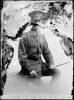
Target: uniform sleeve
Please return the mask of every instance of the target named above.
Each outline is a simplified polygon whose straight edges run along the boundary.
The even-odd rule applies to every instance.
[[[46,64],[48,67],[52,64],[54,64],[53,56],[52,55],[50,50],[49,50],[47,42],[45,38],[44,37],[43,49],[42,54],[43,52],[43,56],[46,62]]]
[[[21,39],[19,42],[18,53],[18,58],[20,62],[23,61],[25,66],[23,67],[25,67],[30,71],[32,71],[30,63],[28,59],[27,60],[26,47],[26,40],[25,39]]]

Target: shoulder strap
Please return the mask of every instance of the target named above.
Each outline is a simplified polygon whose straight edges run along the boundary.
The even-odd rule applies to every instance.
[[[39,51],[39,53],[43,52],[41,51],[40,42],[39,33],[37,36],[37,43]]]

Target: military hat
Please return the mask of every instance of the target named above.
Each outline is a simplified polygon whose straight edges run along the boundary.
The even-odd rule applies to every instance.
[[[48,19],[48,14],[44,12],[40,11],[33,11],[28,14],[31,18],[31,20],[37,20],[35,21],[44,20]]]

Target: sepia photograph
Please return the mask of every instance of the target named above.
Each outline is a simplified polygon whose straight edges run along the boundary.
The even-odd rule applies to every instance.
[[[0,47],[1,51],[1,57],[0,74],[1,72],[0,81],[0,98],[3,99],[72,99],[73,83],[73,53],[74,55],[73,48],[73,42],[74,44],[73,35],[73,1],[71,0],[2,0],[1,19],[1,43]]]

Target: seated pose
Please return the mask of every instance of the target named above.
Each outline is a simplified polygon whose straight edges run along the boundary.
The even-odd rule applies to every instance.
[[[32,27],[30,31],[26,33],[24,33],[24,36],[20,39],[19,43],[18,52],[18,56],[19,62],[21,66],[21,73],[25,73],[23,74],[35,77],[37,76],[37,74],[41,72],[42,75],[46,75],[50,73],[51,72],[49,71],[54,69],[54,63],[52,55],[48,47],[48,45],[44,35],[39,33],[38,28],[38,23],[37,25],[36,21],[35,21],[31,23]],[[41,54],[42,54],[46,62],[44,63],[43,63],[41,58]]]
[[[25,33],[24,31],[23,33],[24,35],[23,36],[20,40],[19,43],[18,52],[18,56],[19,62],[21,66],[21,70],[20,72],[32,77],[36,77],[38,74],[39,73],[43,75],[47,75],[51,72],[53,73],[54,71],[53,72],[54,67],[54,63],[52,55],[48,47],[48,45],[44,35],[42,34],[40,34],[39,29],[40,26],[39,23],[41,20],[42,22],[47,20],[48,19],[48,15],[45,13],[41,11],[33,11],[28,14],[31,18],[31,20],[30,24],[32,27],[30,31]],[[41,56],[42,54],[45,60],[45,63],[43,63]],[[52,71],[50,71],[51,69]]]

